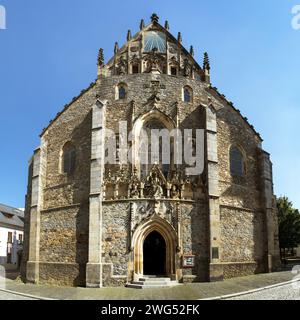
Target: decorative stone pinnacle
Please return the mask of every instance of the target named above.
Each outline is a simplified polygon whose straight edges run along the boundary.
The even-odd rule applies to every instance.
[[[98,58],[98,65],[100,66],[104,65],[104,57],[103,48],[101,48],[99,49]]]
[[[156,13],[153,13],[151,17],[151,21],[157,23],[158,23],[159,19],[159,18]]]
[[[165,29],[168,30],[169,30],[169,24],[167,19],[165,22]]]
[[[194,55],[194,50],[192,44],[190,47],[190,53],[193,57]]]
[[[115,42],[114,51],[115,54],[119,51],[119,47],[118,42]]]
[[[127,35],[127,41],[131,40],[132,36],[131,34],[131,30],[128,30]]]
[[[179,43],[182,43],[182,37],[181,32],[178,32],[178,36],[177,39]]]
[[[210,70],[210,64],[208,54],[206,51],[204,54],[203,67],[203,69]]]
[[[144,19],[141,19],[140,26],[140,30],[143,30],[145,27]]]

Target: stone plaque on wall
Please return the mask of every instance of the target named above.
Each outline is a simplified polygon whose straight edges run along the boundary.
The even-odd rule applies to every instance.
[[[182,266],[185,268],[193,268],[195,265],[195,256],[193,255],[184,255],[182,259]]]

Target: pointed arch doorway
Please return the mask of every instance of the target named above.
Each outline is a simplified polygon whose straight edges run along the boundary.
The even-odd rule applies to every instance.
[[[154,275],[162,275],[162,274],[175,279],[176,275],[177,265],[178,263],[176,259],[177,235],[176,231],[168,222],[157,215],[154,215],[136,228],[132,236],[131,243],[133,251],[133,269],[134,279],[138,279],[142,276],[151,273]]]
[[[161,276],[166,275],[166,243],[163,237],[160,233],[156,231],[152,231],[152,232],[148,234],[144,241],[143,248],[143,271],[144,275],[152,275]]]

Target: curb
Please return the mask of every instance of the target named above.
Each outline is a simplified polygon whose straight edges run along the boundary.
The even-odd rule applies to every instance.
[[[1,288],[0,287],[0,291],[7,293],[11,293],[12,294],[26,297],[31,298],[37,300],[59,300],[57,299],[49,298],[37,296],[29,294],[23,293],[18,292],[5,289]]]
[[[201,299],[197,299],[200,300],[224,300],[229,298],[241,296],[245,295],[262,291],[269,289],[278,287],[294,283],[300,281],[300,279],[293,279],[295,280],[291,280],[284,282],[278,283],[273,285],[265,286],[260,288],[244,291],[237,293],[230,294],[213,297]]]

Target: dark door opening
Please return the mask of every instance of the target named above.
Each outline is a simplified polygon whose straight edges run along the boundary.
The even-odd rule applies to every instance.
[[[153,231],[148,235],[144,241],[143,248],[143,261],[144,275],[166,275],[166,244],[164,239],[159,232]]]

